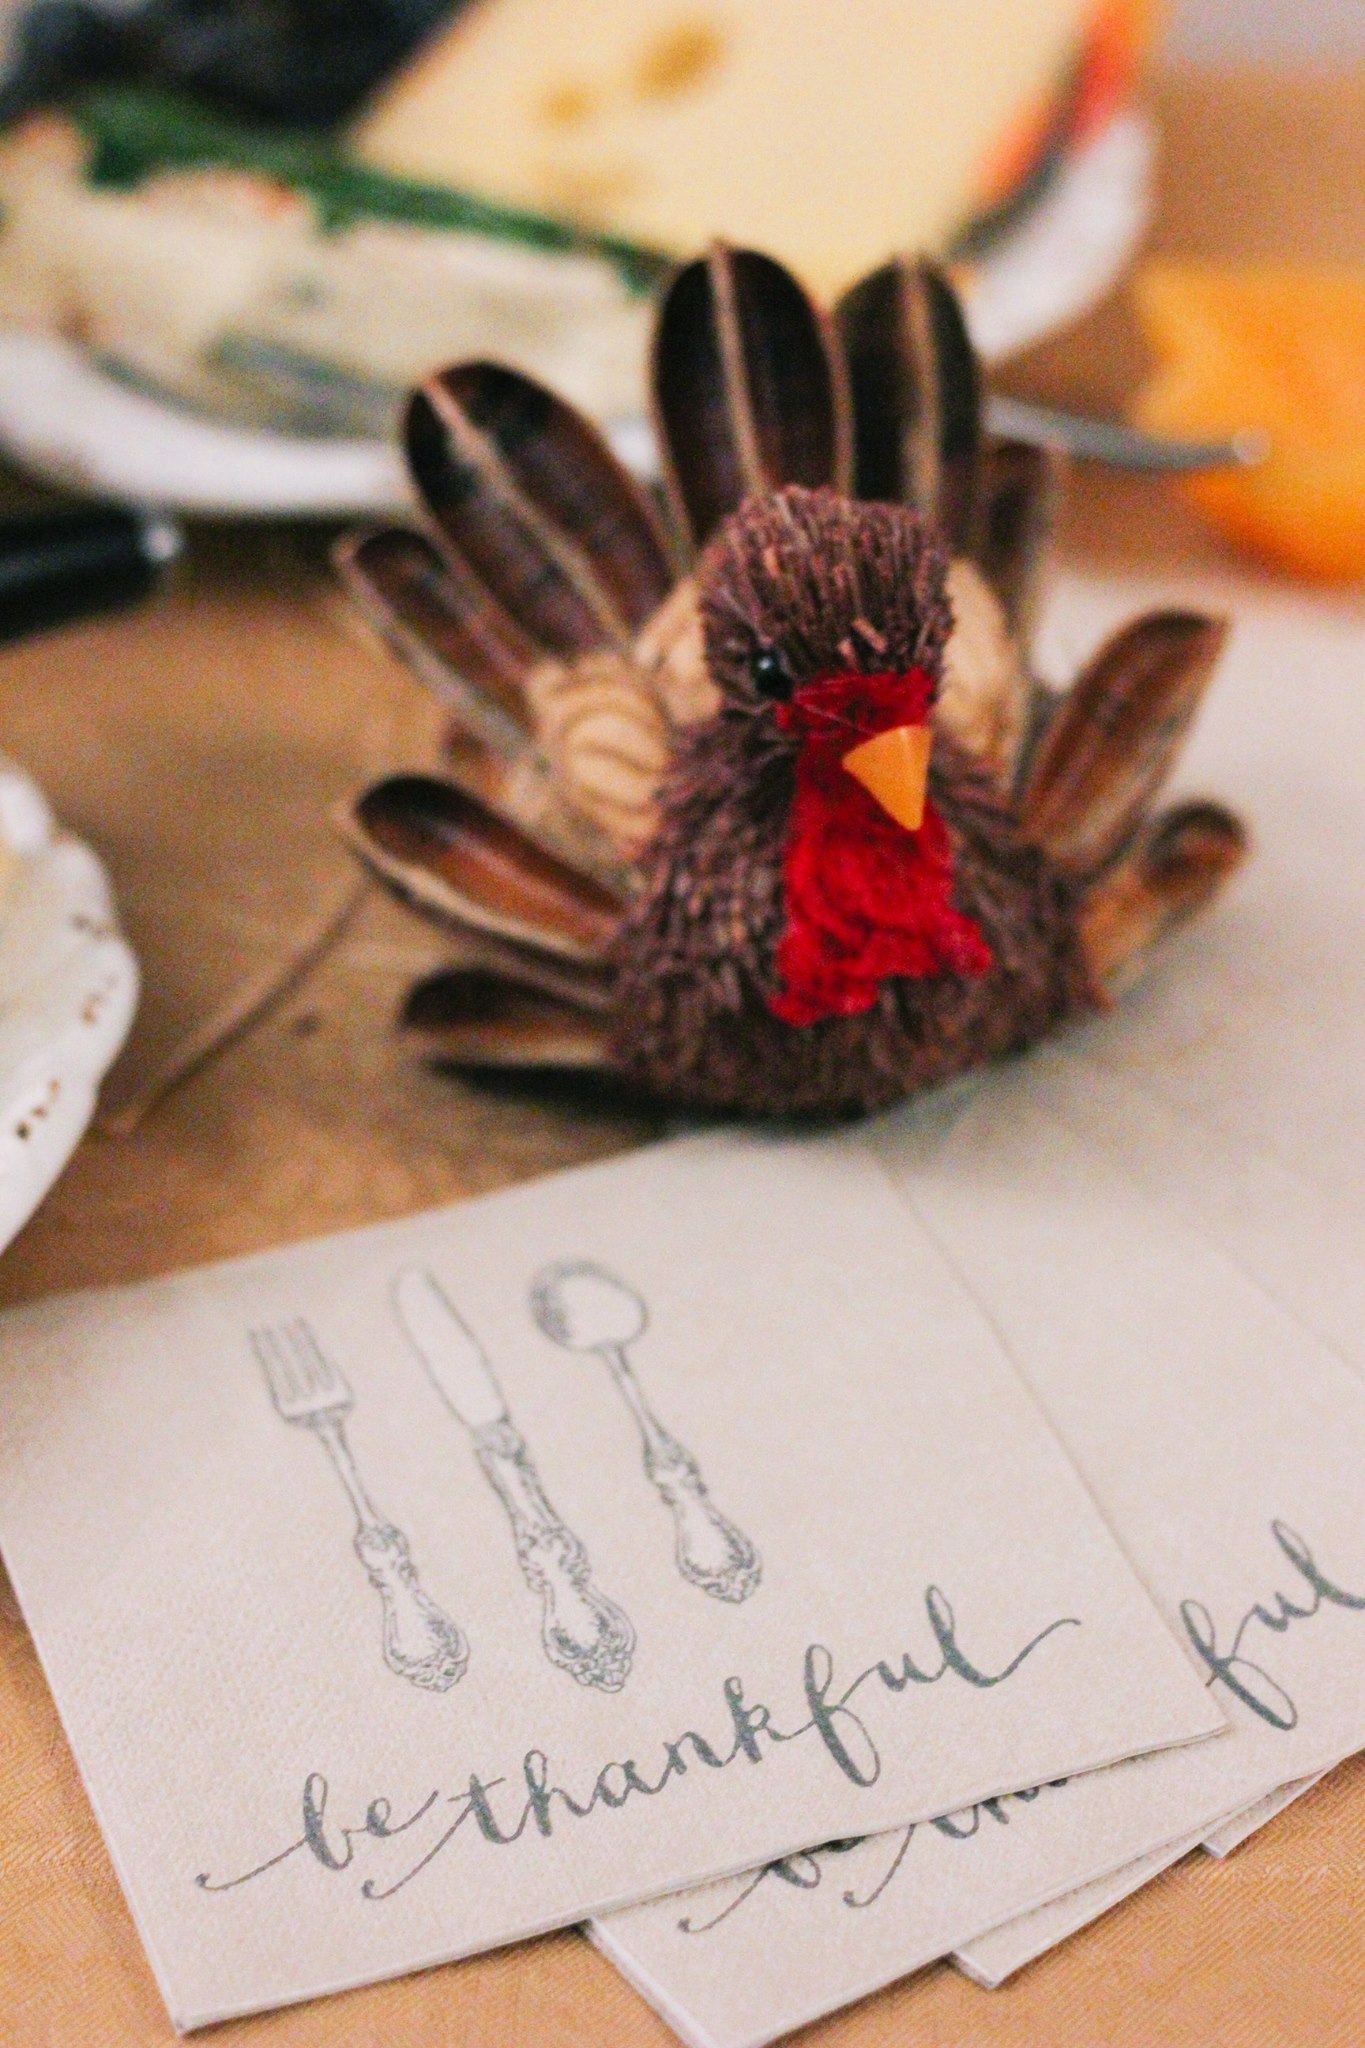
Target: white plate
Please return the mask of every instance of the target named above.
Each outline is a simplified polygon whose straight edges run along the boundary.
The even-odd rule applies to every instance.
[[[168,507],[194,516],[331,517],[395,510],[409,501],[404,467],[395,448],[376,441],[300,438],[230,427],[131,390],[99,370],[77,347],[52,337],[0,334],[0,444],[22,465],[45,479],[82,492]],[[972,270],[965,291],[972,334],[988,363],[1012,354],[1086,311],[1118,277],[1138,242],[1150,205],[1154,148],[1150,124],[1139,114],[1124,112],[1063,167],[1043,199],[999,248]],[[638,423],[626,423],[618,438],[624,459],[640,462],[643,437]]]
[[[106,876],[92,852],[57,826],[41,793],[20,769],[0,758],[0,1114],[0,1249],[10,1242],[37,1207],[76,1148],[92,1117],[99,1083],[126,1037],[138,997],[138,970],[133,954],[118,931]]]

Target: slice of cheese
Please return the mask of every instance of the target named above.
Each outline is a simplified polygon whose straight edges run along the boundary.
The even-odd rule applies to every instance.
[[[471,189],[684,255],[719,235],[781,255],[816,289],[830,293],[896,250],[939,247],[980,201],[986,168],[1009,135],[1060,89],[1092,8],[1083,0],[475,0],[381,101],[357,134],[360,155],[393,172]]]

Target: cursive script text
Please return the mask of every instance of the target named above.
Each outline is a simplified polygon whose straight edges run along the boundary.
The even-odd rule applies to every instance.
[[[1181,1602],[1180,1614],[1191,1644],[1209,1673],[1208,1684],[1221,1683],[1243,1704],[1272,1726],[1287,1731],[1298,1725],[1298,1707],[1284,1685],[1247,1651],[1259,1630],[1282,1637],[1291,1627],[1310,1620],[1326,1608],[1365,1610],[1365,1597],[1345,1590],[1321,1568],[1306,1541],[1281,1520],[1270,1523],[1276,1545],[1295,1573],[1294,1597],[1278,1590],[1266,1601],[1257,1601],[1243,1616],[1229,1639],[1224,1642],[1206,1604],[1192,1598]]]
[[[730,1918],[766,1884],[780,1882],[804,1892],[818,1891],[832,1870],[832,1861],[874,1842],[885,1851],[887,1863],[870,1888],[845,1887],[839,1898],[845,1908],[860,1910],[874,1905],[887,1891],[901,1871],[914,1838],[926,1830],[953,1841],[963,1842],[975,1838],[987,1822],[1008,1827],[1014,1807],[1031,1803],[1045,1790],[1063,1787],[1069,1781],[1060,1778],[1042,1786],[987,1799],[967,1809],[873,1837],[859,1837],[828,1842],[812,1850],[772,1861],[736,1881],[738,1888],[722,1909],[703,1922],[686,1915],[676,1924],[684,1934],[706,1934]]]
[[[367,1901],[387,1901],[430,1868],[461,1835],[497,1848],[549,1839],[567,1826],[578,1826],[622,1809],[631,1801],[651,1800],[688,1775],[761,1765],[775,1748],[797,1742],[815,1743],[844,1778],[861,1789],[875,1785],[882,1773],[882,1756],[866,1718],[868,1693],[898,1695],[952,1678],[975,1689],[992,1688],[1008,1680],[1054,1632],[1081,1624],[1073,1616],[1056,1619],[1026,1641],[1001,1667],[990,1670],[962,1649],[952,1606],[940,1587],[927,1588],[923,1606],[936,1654],[922,1663],[907,1652],[879,1660],[841,1684],[832,1651],[817,1642],[806,1649],[800,1679],[806,1717],[784,1728],[766,1703],[748,1698],[743,1679],[731,1676],[722,1683],[723,1731],[704,1734],[693,1728],[662,1742],[648,1763],[632,1757],[605,1762],[587,1782],[566,1783],[541,1748],[527,1749],[514,1776],[473,1773],[455,1790],[432,1789],[397,1812],[389,1797],[371,1799],[359,1821],[341,1822],[332,1812],[327,1777],[315,1769],[304,1779],[299,1829],[282,1847],[233,1877],[201,1873],[194,1882],[206,1892],[224,1892],[259,1880],[295,1857],[309,1858],[326,1873],[359,1875],[358,1861],[401,1839],[402,1849],[364,1877],[358,1889]]]

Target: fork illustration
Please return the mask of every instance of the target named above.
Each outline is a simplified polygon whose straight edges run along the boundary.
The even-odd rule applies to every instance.
[[[469,1649],[463,1632],[421,1588],[406,1538],[378,1509],[363,1484],[345,1433],[345,1420],[354,1407],[354,1395],[338,1365],[323,1353],[307,1320],[296,1318],[250,1332],[251,1347],[265,1375],[272,1402],[282,1420],[309,1428],[323,1445],[343,1485],[356,1517],[354,1549],[382,1603],[382,1656],[391,1671],[422,1689],[444,1692],[457,1683],[467,1668]]]

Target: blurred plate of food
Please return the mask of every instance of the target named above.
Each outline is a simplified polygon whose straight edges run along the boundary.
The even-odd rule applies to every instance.
[[[107,880],[93,853],[57,825],[39,789],[20,768],[0,758],[0,1248],[8,1244],[38,1206],[70,1157],[91,1120],[100,1081],[124,1041],[138,997],[136,960],[118,930]]]
[[[265,128],[141,82],[96,84],[0,134],[0,443],[24,466],[65,485],[210,515],[331,516],[393,508],[405,488],[392,437],[403,392],[439,362],[494,355],[536,375],[608,425],[628,459],[648,460],[641,408],[650,293],[672,264],[717,233],[772,249],[829,296],[898,246],[934,248],[954,265],[982,353],[997,360],[1085,310],[1126,264],[1147,214],[1151,136],[1131,97],[1147,21],[1136,0],[962,0],[952,9],[870,0],[859,36],[842,13],[796,0],[719,0],[684,14],[662,0],[471,0],[343,133]]]

